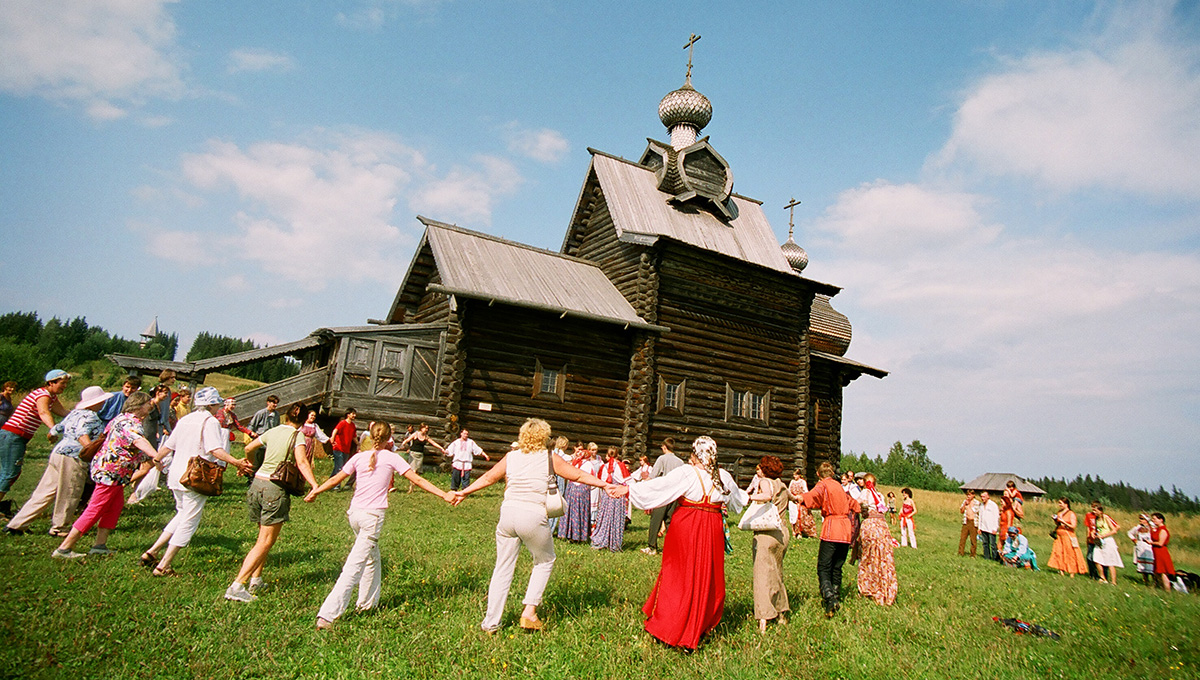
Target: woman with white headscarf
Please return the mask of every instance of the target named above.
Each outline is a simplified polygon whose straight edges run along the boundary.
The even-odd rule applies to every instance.
[[[725,544],[722,509],[727,507],[731,513],[739,513],[748,501],[748,495],[737,486],[730,474],[717,466],[717,445],[711,437],[703,436],[693,442],[693,453],[688,462],[663,476],[620,489],[617,494],[628,494],[634,507],[645,510],[660,507],[679,500],[665,538],[660,571],[656,583],[643,608],[646,631],[667,645],[695,650],[701,636],[714,629],[721,620],[725,596],[724,550]]]

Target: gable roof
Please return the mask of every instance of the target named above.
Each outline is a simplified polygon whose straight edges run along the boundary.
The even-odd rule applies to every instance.
[[[963,491],[970,489],[993,492],[1002,492],[1010,479],[1016,484],[1017,490],[1024,494],[1039,496],[1047,493],[1042,489],[1013,473],[986,473],[960,486]]]
[[[430,249],[441,282],[428,284],[428,290],[449,295],[504,303],[582,318],[664,332],[670,329],[643,321],[597,265],[588,261],[502,239],[418,216],[427,229],[414,256],[414,263],[426,246]],[[398,297],[389,318],[394,318]],[[407,275],[402,290],[409,282]]]
[[[676,205],[670,202],[671,197],[658,189],[658,180],[653,170],[627,160],[589,149],[592,154],[591,168],[598,180],[619,239],[645,243],[659,237],[665,237],[696,247],[769,268],[784,274],[799,277],[786,260],[759,202],[736,194],[730,199],[735,208],[733,220],[725,221],[705,210],[689,205]],[[835,287],[830,294],[838,292]]]

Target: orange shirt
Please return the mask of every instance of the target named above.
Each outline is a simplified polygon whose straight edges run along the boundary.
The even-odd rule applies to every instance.
[[[860,511],[859,501],[852,499],[838,483],[831,478],[826,478],[819,481],[814,488],[803,496],[804,505],[811,509],[820,509],[823,517],[823,525],[820,540],[825,541],[843,543],[851,543],[853,531],[849,513]]]

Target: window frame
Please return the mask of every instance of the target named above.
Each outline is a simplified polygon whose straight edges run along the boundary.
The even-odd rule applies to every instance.
[[[535,357],[535,364],[533,376],[533,383],[531,393],[531,398],[538,399],[553,399],[561,402],[565,401],[565,392],[566,364],[544,364],[541,359]],[[553,391],[544,389],[547,375],[551,372],[555,373]]]
[[[656,413],[664,413],[676,415],[684,415],[686,400],[687,379],[682,379],[677,382],[669,382],[661,375],[659,375],[656,403]],[[676,391],[676,403],[672,405],[667,403],[666,399],[668,387],[674,387]]]

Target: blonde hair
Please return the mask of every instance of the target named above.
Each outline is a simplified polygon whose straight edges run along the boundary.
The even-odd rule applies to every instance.
[[[517,444],[521,451],[527,453],[546,449],[551,432],[551,427],[546,421],[538,418],[529,418],[524,422],[519,431]]]
[[[568,439],[564,436],[558,436],[555,441],[555,449],[566,450],[570,444]]]
[[[383,443],[388,441],[392,434],[392,427],[386,422],[373,422],[370,427],[370,435],[375,445],[371,449],[368,467],[368,471],[374,471],[376,467],[377,461],[378,447]]]

